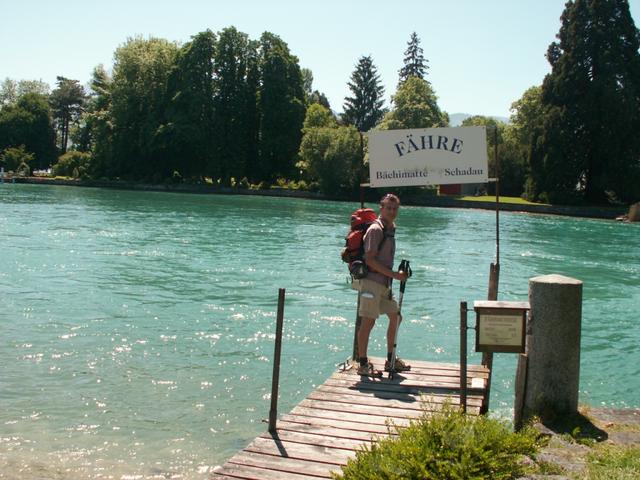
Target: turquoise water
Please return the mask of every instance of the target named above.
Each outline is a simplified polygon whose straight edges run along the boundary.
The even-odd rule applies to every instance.
[[[288,411],[351,354],[356,295],[346,285],[346,271],[338,256],[354,204],[259,197],[175,194],[6,184],[0,188],[0,479],[169,478],[200,479],[267,427],[260,421],[268,416],[278,286],[287,289],[281,381],[280,412]],[[639,331],[636,311],[640,301],[640,226],[606,221],[503,213],[501,217],[501,299],[526,300],[529,277],[555,272],[584,280],[581,398],[582,403],[640,407]],[[399,343],[402,357],[438,361],[458,361],[459,301],[486,298],[489,265],[494,255],[495,213],[486,211],[403,207],[398,219],[398,258],[410,259],[415,273],[406,289]],[[511,415],[515,356],[504,353],[496,357],[491,409],[500,415]],[[370,354],[384,355],[385,320],[373,330]]]

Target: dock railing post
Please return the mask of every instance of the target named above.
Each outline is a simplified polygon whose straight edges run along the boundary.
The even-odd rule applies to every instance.
[[[460,304],[460,405],[463,413],[466,413],[467,407],[467,302],[463,301]]]
[[[273,370],[271,396],[271,405],[269,415],[269,422],[268,431],[275,434],[276,428],[277,410],[279,383],[279,377],[281,353],[284,311],[285,289],[281,288],[279,290],[275,344]]]

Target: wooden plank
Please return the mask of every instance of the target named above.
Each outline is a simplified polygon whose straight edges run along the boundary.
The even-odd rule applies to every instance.
[[[385,378],[377,379],[373,379],[365,377],[360,377],[350,373],[337,372],[330,378],[335,379],[349,381],[358,385],[363,384],[396,385],[422,387],[459,389],[459,377],[443,377],[439,378],[426,375],[415,375],[404,372],[397,374],[395,378],[391,380]],[[468,385],[470,386],[474,377],[468,377]]]
[[[346,395],[361,398],[360,402],[369,403],[369,399],[386,400],[393,400],[408,404],[414,403],[419,406],[422,401],[427,401],[431,400],[435,403],[443,403],[449,401],[454,405],[458,395],[456,391],[455,395],[453,392],[448,393],[432,394],[423,393],[416,389],[416,393],[402,393],[395,391],[389,391],[382,389],[365,391],[367,390],[344,388],[346,387],[328,385],[324,384],[317,388],[308,398],[315,398],[311,396],[320,393]],[[479,407],[482,403],[482,396],[468,396],[468,404],[477,404]]]
[[[414,360],[406,360],[407,363],[411,365],[412,369],[416,368],[421,369],[443,369],[456,371],[460,371],[460,365],[456,363],[445,363]],[[481,373],[488,373],[488,369],[484,366],[479,364],[469,364],[466,370]],[[381,357],[370,357],[370,360],[375,364],[379,364],[383,365],[385,360]]]
[[[258,453],[248,452],[242,452],[232,457],[228,462],[229,464],[250,466],[278,471],[287,473],[298,473],[302,472],[307,475],[314,476],[321,478],[331,478],[330,472],[340,470],[340,466],[316,462],[309,460],[301,460],[286,458]]]
[[[374,406],[344,403],[309,399],[305,399],[299,405],[304,407],[337,412],[352,413],[388,417],[392,419],[413,418],[419,417],[422,412],[420,409],[401,408],[395,407]],[[425,404],[426,411],[435,411],[442,407],[442,404],[433,404]],[[467,411],[472,414],[479,414],[479,408],[475,407],[471,407]]]
[[[370,382],[362,382],[354,383],[348,380],[336,379],[331,377],[322,386],[343,387],[351,391],[368,392],[376,392],[374,391],[405,393],[407,394],[418,395],[422,393],[426,394],[441,395],[458,395],[459,390],[459,386],[455,388],[433,387],[425,387],[410,385]],[[476,388],[470,388],[469,391],[473,392],[474,396],[481,398],[484,396],[483,387],[479,389],[476,384]],[[477,379],[483,381],[482,379]]]
[[[317,476],[306,475],[302,474],[288,473],[284,474],[282,471],[278,471],[256,467],[231,464],[227,463],[221,467],[221,469],[214,473],[220,473],[236,479],[251,480],[281,480],[284,478],[292,480],[318,480]]]
[[[389,433],[389,428],[385,425],[380,425],[346,421],[319,417],[287,414],[280,417],[278,424],[279,428],[283,424],[280,422],[298,423],[303,425],[338,428],[347,431],[351,431],[373,435],[385,435]],[[390,434],[397,435],[393,429]]]
[[[417,396],[407,396],[407,400],[401,400],[390,398],[385,398],[381,391],[378,395],[369,394],[361,392],[352,392],[347,390],[345,393],[328,391],[321,389],[317,389],[306,398],[313,400],[320,400],[354,404],[358,405],[381,406],[391,408],[400,408],[414,410],[423,410],[425,405],[435,404],[440,405],[447,403],[454,405],[459,405],[459,397],[451,395],[449,396],[435,396],[431,395]],[[475,398],[475,406],[481,406],[481,399]],[[471,404],[468,400],[467,405]]]
[[[326,436],[319,434],[309,433],[305,433],[283,430],[277,430],[277,437],[280,441],[284,441],[304,444],[322,447],[326,447],[335,449],[350,450],[355,450],[359,445],[371,443],[371,440],[365,440],[365,441]],[[261,438],[271,438],[271,433],[261,434]]]
[[[318,435],[323,435],[329,437],[333,437],[349,439],[365,442],[376,438],[374,437],[387,436],[386,432],[379,434],[373,434],[368,432],[364,432],[314,424],[307,424],[296,422],[290,422],[280,418],[277,423],[278,432],[282,430],[303,433],[310,433]]]
[[[321,400],[305,399],[299,404],[302,406],[319,410],[338,412],[361,414],[382,417],[383,419],[388,417],[393,419],[414,418],[419,417],[422,411],[413,409],[389,408],[378,406],[374,406],[334,402]]]
[[[258,453],[302,460],[308,460],[316,462],[337,465],[342,465],[346,464],[348,459],[354,457],[355,453],[349,450],[315,446],[306,444],[284,441],[277,442],[272,439],[258,437],[248,446],[243,450],[249,452]]]
[[[309,408],[299,404],[293,409],[291,413],[297,415],[302,415],[313,418],[318,418],[342,421],[363,425],[370,425],[385,426],[387,423],[387,419],[383,417],[371,416],[365,413],[347,412],[343,410],[334,411],[332,410],[325,410],[313,408]],[[392,423],[402,426],[406,426],[410,423],[408,418],[394,418]]]

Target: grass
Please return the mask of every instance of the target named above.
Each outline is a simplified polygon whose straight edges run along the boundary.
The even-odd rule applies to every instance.
[[[636,480],[640,478],[640,447],[636,446],[630,447],[625,447],[604,445],[595,449],[589,456],[587,460],[587,472],[585,480]]]
[[[526,205],[548,205],[550,204],[538,203],[530,202],[526,200],[519,197],[500,196],[500,202],[503,203],[515,204]],[[497,197],[493,196],[484,195],[486,196],[464,196],[457,199],[465,201],[482,202],[495,202]]]

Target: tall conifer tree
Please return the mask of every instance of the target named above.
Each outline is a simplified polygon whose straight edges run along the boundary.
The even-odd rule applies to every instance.
[[[637,200],[640,190],[640,119],[640,35],[632,20],[627,0],[575,0],[567,3],[561,18],[562,24],[557,41],[550,45],[547,56],[553,71],[543,80],[542,101],[545,108],[545,118],[540,136],[533,146],[530,161],[533,183],[529,187],[533,197],[544,193],[552,201],[563,201],[582,197],[593,203],[603,203],[613,194],[620,199],[628,201]]]
[[[423,79],[425,78],[427,69],[429,68],[423,54],[423,50],[420,46],[420,41],[415,31],[413,32],[407,45],[407,49],[405,52],[404,63],[403,67],[399,70],[399,86],[406,81],[409,77],[414,76]]]
[[[348,84],[349,88],[352,93],[352,97],[345,97],[344,110],[342,118],[347,124],[353,125],[361,132],[365,132],[374,127],[383,116],[385,112],[383,108],[384,102],[384,88],[381,83],[380,78],[371,56],[363,56],[359,60]]]

